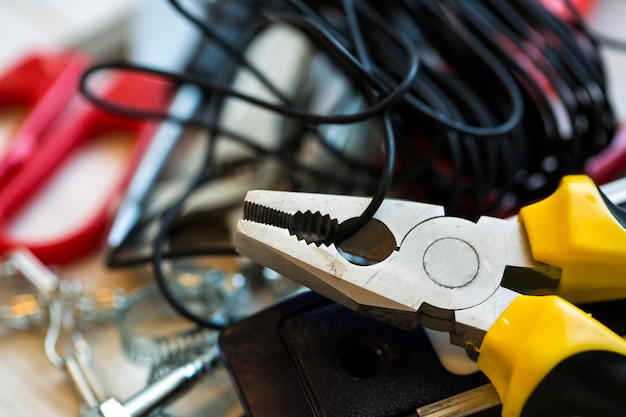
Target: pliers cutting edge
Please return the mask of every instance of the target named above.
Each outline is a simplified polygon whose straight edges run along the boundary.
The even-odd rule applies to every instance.
[[[338,245],[332,243],[332,235],[341,224],[360,216],[370,199],[357,197],[272,191],[250,191],[246,197],[243,220],[238,223],[236,246],[240,253],[350,308],[402,328],[411,329],[418,325],[449,332],[453,343],[478,352],[478,366],[492,381],[503,403],[503,416],[622,416],[626,407],[626,341],[562,298],[554,295],[539,297],[521,293],[559,293],[575,302],[624,297],[623,278],[626,272],[626,235],[621,212],[609,202],[587,176],[567,176],[553,195],[520,211],[519,222],[482,216],[477,222],[446,216],[442,207],[423,203],[386,199],[368,226],[356,235]]]

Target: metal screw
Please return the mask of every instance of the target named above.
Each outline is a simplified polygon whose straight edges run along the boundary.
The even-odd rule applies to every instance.
[[[176,368],[160,379],[146,387],[124,402],[114,398],[109,398],[87,412],[85,417],[144,417],[157,408],[164,406],[180,395],[193,385],[203,374],[214,367],[219,357],[219,350],[214,346],[208,351],[189,362]]]

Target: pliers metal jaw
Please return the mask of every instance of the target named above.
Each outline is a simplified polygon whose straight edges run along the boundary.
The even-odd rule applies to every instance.
[[[246,195],[244,219],[238,223],[236,246],[239,252],[350,308],[402,328],[410,329],[420,325],[450,333],[452,342],[461,346],[478,348],[487,330],[519,294],[501,286],[503,278],[511,266],[538,271],[552,279],[558,279],[559,269],[533,260],[523,227],[520,223],[482,216],[478,222],[445,216],[443,206],[389,199],[385,200],[369,225],[356,235],[338,245],[332,244],[332,232],[341,224],[359,216],[369,203],[370,199],[357,197],[272,191],[251,191]],[[354,255],[375,260],[365,265],[353,262]]]
[[[527,294],[560,294],[578,302],[626,296],[623,280],[626,268],[626,214],[610,204],[590,180],[583,176],[565,177],[556,192],[548,198],[520,209],[519,222],[483,217],[476,222],[444,215],[442,206],[386,199],[371,221],[354,236],[336,245],[333,238],[342,225],[361,214],[371,201],[364,198],[264,191],[248,192],[243,218],[238,225],[236,247],[240,253],[287,276],[348,307],[403,328],[421,325],[450,333],[452,343],[478,351],[477,365],[493,383],[503,404],[502,417],[559,415],[622,416],[626,407],[626,390],[613,390],[624,386],[622,373],[613,370],[626,368],[626,342],[587,314],[556,295],[536,296]]]

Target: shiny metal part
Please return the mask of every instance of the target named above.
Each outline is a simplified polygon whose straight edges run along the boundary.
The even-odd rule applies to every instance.
[[[620,205],[626,203],[626,178],[620,178],[622,179],[615,180],[599,187],[601,191],[605,194],[607,198],[615,204]]]
[[[73,280],[59,283],[58,295],[51,299],[49,305],[49,324],[44,341],[45,352],[52,363],[59,368],[65,367],[65,357],[77,352],[88,354],[88,346],[82,335],[78,329],[77,323],[73,314],[73,306],[76,300],[82,291],[81,284]]]
[[[214,347],[205,353],[182,365],[172,371],[159,380],[151,384],[128,399],[122,402],[114,398],[110,398],[88,411],[85,417],[140,417],[145,416],[159,407],[163,407],[183,393],[189,388],[206,372],[213,368],[216,364],[220,354],[218,348]]]
[[[121,335],[122,346],[128,358],[140,365],[149,365],[154,366],[166,361],[174,362],[178,365],[183,363],[193,356],[215,344],[217,339],[218,333],[212,330],[200,327],[180,317],[166,301],[154,285],[150,284],[139,289],[132,294],[125,308],[120,311],[117,317],[117,322]]]
[[[58,277],[42,263],[27,249],[11,250],[7,259],[14,269],[16,271],[20,273],[29,281],[33,284],[40,294],[46,297],[52,297],[57,290],[58,284]]]
[[[93,408],[106,399],[106,394],[91,365],[90,359],[80,352],[74,352],[64,358],[64,365],[73,387],[79,398],[82,407],[89,409]]]
[[[369,203],[370,198],[270,191],[250,191],[246,198],[247,209],[244,219],[238,222],[236,248],[240,253],[350,308],[402,328],[410,329],[420,325],[451,333],[451,341],[464,347],[479,347],[486,330],[518,294],[501,287],[506,267],[518,267],[535,270],[558,280],[561,270],[533,261],[522,224],[484,216],[475,223],[464,219],[445,216],[442,206],[388,199],[382,205],[373,218],[388,231],[367,237],[354,236],[351,248],[370,245],[392,247],[387,257],[367,265],[360,265],[349,261],[340,248],[328,243],[333,226],[360,215]]]
[[[91,364],[92,355],[90,347],[79,328],[80,324],[88,321],[111,318],[114,312],[124,304],[124,292],[118,289],[100,289],[92,295],[85,295],[80,281],[62,280],[26,249],[10,251],[5,262],[11,265],[11,271],[31,284],[31,293],[19,294],[10,298],[10,303],[1,306],[2,320],[14,328],[26,328],[47,324],[47,330],[44,341],[45,352],[52,364],[66,372],[70,382],[79,397],[82,409],[91,409],[105,400],[107,396]]]
[[[106,399],[106,394],[91,364],[92,354],[90,346],[79,330],[75,314],[75,308],[76,301],[82,293],[82,287],[77,281],[65,281],[59,283],[57,293],[54,297],[49,300],[49,325],[44,341],[45,351],[50,361],[57,367],[66,371],[70,382],[78,396],[82,407],[92,408]]]
[[[3,298],[0,305],[0,325],[5,329],[24,329],[45,324],[48,318],[48,310],[47,306],[50,300],[57,295],[59,278],[44,265],[27,249],[8,251],[2,261],[3,277]]]
[[[10,296],[0,307],[0,329],[25,329],[42,324],[46,315],[41,307],[40,302],[36,294],[18,294]]]
[[[104,321],[113,320],[117,312],[124,308],[127,302],[127,295],[125,290],[121,288],[98,288],[92,293],[86,294],[82,294],[77,298],[73,308],[73,313],[77,320],[94,322],[99,321]]]
[[[111,320],[114,316],[116,311],[123,307],[126,299],[124,290],[119,288],[101,288],[90,294],[84,294],[78,281],[63,281],[54,273],[43,264],[27,249],[11,250],[1,263],[3,268],[5,281],[10,278],[21,281],[20,288],[2,287],[6,290],[0,308],[0,326],[5,328],[22,329],[44,325],[49,322],[50,305],[54,299],[64,299],[68,305],[64,308],[72,310],[71,314],[75,320],[84,321],[94,321]]]
[[[496,406],[500,404],[500,399],[495,389],[492,384],[485,384],[485,385],[472,389],[419,408],[416,411],[417,417],[467,417],[479,412]]]

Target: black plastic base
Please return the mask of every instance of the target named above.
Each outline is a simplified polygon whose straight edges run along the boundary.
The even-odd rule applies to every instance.
[[[363,316],[312,293],[306,293],[269,309],[232,326],[223,332],[220,343],[245,410],[250,417],[356,417],[415,416],[416,408],[481,385],[489,381],[480,373],[467,376],[454,375],[443,368],[422,328],[407,332]],[[500,417],[500,406],[474,415],[482,417]]]
[[[313,293],[305,293],[233,325],[222,333],[220,344],[244,408],[249,417],[378,417],[415,416],[415,409],[422,406],[488,382],[485,376],[479,373],[467,376],[453,375],[442,367],[424,332],[419,328],[411,332],[403,331],[356,313]],[[581,307],[621,336],[626,334],[626,299],[612,302],[588,304]],[[524,415],[544,415],[543,405],[550,403],[549,398],[531,398]],[[473,415],[476,417],[500,417],[501,407],[495,407]],[[597,376],[583,381],[603,386]]]

